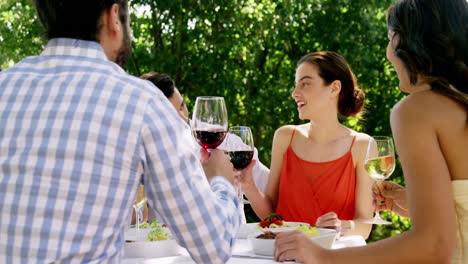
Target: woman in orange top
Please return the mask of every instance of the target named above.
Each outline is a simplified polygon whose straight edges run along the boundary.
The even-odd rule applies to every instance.
[[[407,190],[407,206],[398,212],[409,213],[412,223],[411,229],[398,235],[371,243],[367,246],[332,250],[328,250],[318,246],[300,232],[283,232],[275,238],[275,260],[282,261],[292,259],[308,264],[325,263],[368,264],[435,263],[468,264],[468,61],[468,0],[398,0],[395,5],[389,8],[387,13],[388,41],[386,53],[387,58],[394,68],[398,77],[400,90],[409,94],[393,107],[390,118],[395,145],[401,164]]]
[[[344,126],[338,121],[338,113],[344,116],[352,116],[360,113],[364,103],[364,93],[357,86],[355,77],[344,58],[333,52],[313,52],[301,58],[296,69],[296,83],[292,95],[298,106],[299,118],[311,122],[297,126],[289,125],[279,128],[275,133],[272,150],[272,160],[267,188],[264,194],[255,186],[248,168],[244,170],[242,179],[243,189],[258,217],[262,219],[275,212],[283,216],[286,221],[294,221],[307,222],[318,227],[334,228],[348,234],[358,234],[367,238],[372,227],[354,219],[371,219],[373,214],[372,197],[372,180],[364,170],[364,160],[369,136],[355,131]]]

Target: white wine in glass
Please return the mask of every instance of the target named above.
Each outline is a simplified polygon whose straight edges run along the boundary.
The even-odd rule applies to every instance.
[[[391,137],[377,136],[370,139],[368,145],[365,162],[365,168],[370,177],[375,180],[378,188],[381,188],[381,182],[388,178],[392,174],[395,169],[395,157],[393,141]],[[382,219],[377,211],[373,219],[364,221],[365,223],[374,224],[391,224],[391,222]]]

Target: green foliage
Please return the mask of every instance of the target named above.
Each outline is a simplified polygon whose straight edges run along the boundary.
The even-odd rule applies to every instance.
[[[188,0],[130,0],[133,55],[126,69],[136,76],[152,70],[168,73],[174,78],[179,89],[186,97],[188,107],[192,110],[195,97],[201,95],[219,95],[225,97],[229,114],[230,125],[247,125],[253,129],[255,144],[259,150],[260,160],[268,166],[270,161],[272,139],[276,129],[287,124],[299,124],[295,102],[291,97],[291,89],[294,85],[295,66],[298,60],[307,53],[320,50],[336,51],[345,57],[355,72],[360,86],[366,93],[366,113],[362,119],[350,118],[340,120],[347,126],[371,135],[391,135],[389,124],[389,114],[392,106],[404,96],[399,91],[396,75],[384,56],[388,42],[385,21],[385,11],[394,0],[223,0],[216,1]],[[40,29],[28,0],[19,0],[0,5],[1,67],[5,68],[25,56],[38,53],[41,49]],[[375,227],[369,242],[402,232],[410,227],[409,220],[390,215],[394,225]],[[399,166],[390,180],[402,183],[403,179]],[[251,210],[247,218],[251,221],[257,221]]]
[[[403,218],[393,213],[389,212],[381,212],[380,214],[382,218],[393,223],[389,226],[385,225],[374,225],[372,231],[371,236],[367,242],[377,241],[384,238],[400,234],[405,231],[409,230],[411,226],[411,221],[407,218]]]
[[[18,1],[0,1],[0,68],[7,68],[26,56],[37,54],[42,50],[42,42],[40,25],[36,15],[34,9],[28,0],[22,0]]]

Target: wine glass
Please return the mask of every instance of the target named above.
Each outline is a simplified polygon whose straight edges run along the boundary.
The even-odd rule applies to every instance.
[[[140,185],[137,194],[137,196],[133,205],[133,207],[135,211],[135,216],[137,232],[139,232],[140,221],[142,217],[140,219],[140,211],[144,210],[144,206],[146,206],[147,200],[146,193],[145,195],[144,185]]]
[[[201,96],[196,98],[192,119],[192,129],[198,144],[206,150],[214,149],[222,143],[226,135],[228,128],[228,117],[225,102],[223,97],[213,96]]]
[[[227,139],[226,150],[230,156],[230,160],[236,170],[241,170],[247,167],[250,163],[254,155],[254,143],[251,130],[248,126],[234,126],[229,128]],[[240,182],[237,189],[239,201],[243,202],[243,196]]]
[[[365,168],[368,173],[370,177],[376,181],[376,186],[380,189],[382,185],[381,182],[388,178],[392,174],[395,169],[395,157],[393,141],[391,137],[381,136],[377,136],[369,139],[365,162]],[[381,218],[377,210],[373,219],[364,221],[365,223],[374,224],[391,224],[391,222],[386,221]]]

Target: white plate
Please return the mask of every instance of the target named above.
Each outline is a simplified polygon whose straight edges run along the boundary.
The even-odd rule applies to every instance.
[[[178,245],[178,243],[173,239],[168,240],[158,241],[146,242],[148,241],[126,242],[124,246],[124,258],[155,258],[164,257],[177,256],[181,254],[184,249]]]
[[[281,232],[294,230],[296,226],[303,225],[309,226],[309,224],[308,223],[300,222],[285,222],[287,226],[285,227],[268,228],[264,228],[260,227],[258,222],[255,223],[241,224],[238,231],[237,236],[237,238],[246,239],[249,235],[260,232],[264,231]]]
[[[124,249],[124,258],[153,258],[175,256],[180,255],[184,249],[178,245],[178,243],[172,238],[168,228],[162,228],[167,232],[169,236],[169,240],[159,241],[146,241],[147,236],[154,228],[140,228],[138,232],[135,228],[130,228],[126,231],[125,236],[125,241],[135,241],[133,242],[125,242]]]
[[[241,224],[238,231],[237,236],[237,238],[246,239],[248,235],[255,234],[253,233],[257,233],[261,230],[257,227],[258,225],[258,223],[250,223],[246,224]]]
[[[268,256],[273,256],[274,250],[274,239],[263,239],[255,238],[259,235],[263,233],[259,232],[258,233],[252,234],[247,237],[250,242],[254,253],[259,255]],[[315,236],[311,237],[311,240],[323,247],[328,249],[332,247],[334,241],[338,234],[338,232],[332,229],[318,228],[319,234]]]
[[[296,227],[301,225],[310,226],[310,224],[303,222],[291,222],[285,221],[282,226],[278,227],[268,228],[263,228],[258,225],[258,228],[261,230],[265,231],[278,232],[282,232],[294,230],[296,229]]]

